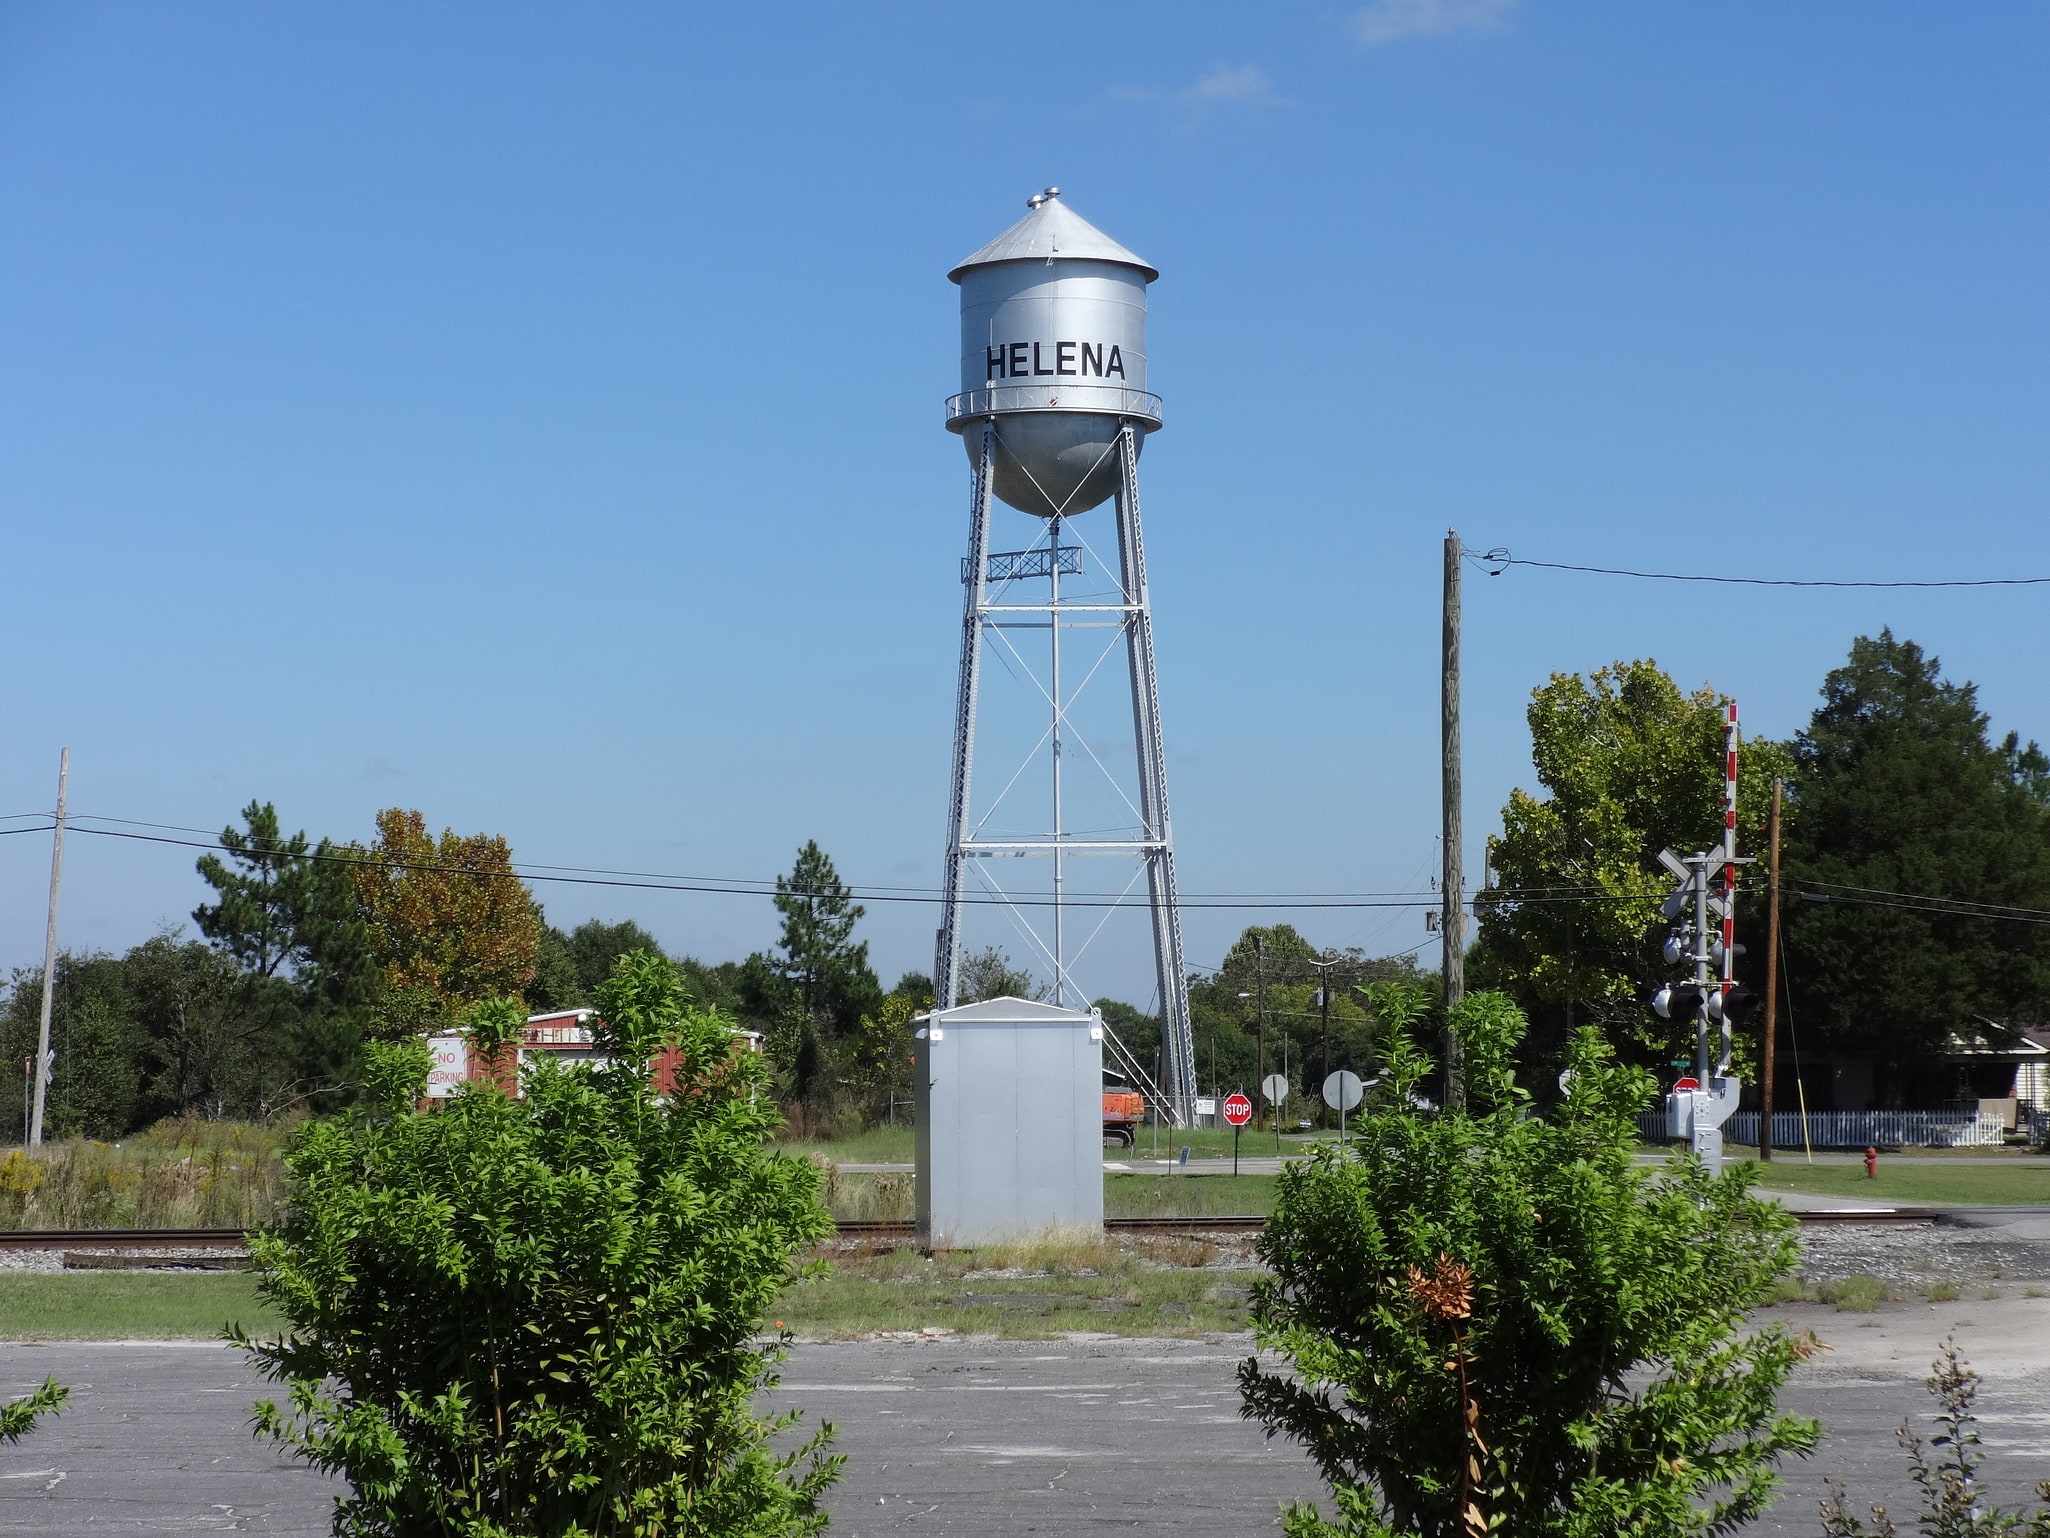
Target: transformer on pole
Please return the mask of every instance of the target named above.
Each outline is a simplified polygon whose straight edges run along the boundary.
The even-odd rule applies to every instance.
[[[1197,1079],[1179,918],[1137,468],[1145,437],[1161,427],[1160,399],[1146,390],[1146,289],[1158,271],[1066,208],[1054,187],[1028,200],[1026,216],[949,272],[961,289],[961,392],[947,401],[947,427],[961,436],[973,469],[941,927],[937,936],[934,979],[939,1009],[957,1005],[970,916],[999,911],[1050,978],[1053,1004],[1087,1007],[1072,969],[1126,898],[1124,893],[1072,891],[1073,860],[1133,862],[1125,894],[1145,881],[1162,1031],[1162,1104],[1176,1125],[1189,1124]],[[991,647],[1009,672],[1030,679],[1039,724],[1021,761],[986,802],[975,797],[978,737],[985,711],[984,664]],[[1079,728],[1073,711],[1081,692],[1120,649],[1131,695],[1131,767]],[[1021,550],[992,551],[993,501],[1039,519],[1038,537]],[[1070,522],[1108,500],[1114,505],[1115,552],[1108,560]],[[1015,856],[1046,860],[1046,892],[1024,895],[996,863]],[[1064,672],[1063,638],[1081,631],[1110,632],[1107,646]],[[1044,812],[1021,813],[1023,783],[1043,758],[1047,779]],[[1073,828],[1076,789],[1102,792],[1091,828]],[[1029,658],[1007,632],[1044,630],[1045,651]],[[1150,1076],[1107,1034],[1113,1058],[1141,1083]],[[1091,592],[1084,576],[1110,585]]]

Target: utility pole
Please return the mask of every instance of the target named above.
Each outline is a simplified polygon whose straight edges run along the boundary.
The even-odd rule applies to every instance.
[[[52,864],[36,1060],[33,1069],[33,1097],[29,1135],[30,1146],[42,1144],[50,1060],[50,1042],[55,973],[61,867],[67,803],[69,748],[64,747],[60,756],[60,774],[54,827]]]
[[[1761,1162],[1770,1162],[1773,1152],[1773,1128],[1779,957],[1781,820],[1783,779],[1774,778],[1769,831],[1769,902],[1762,1052],[1761,1114],[1758,1147]]]
[[[1310,964],[1318,970],[1320,981],[1319,995],[1321,1019],[1322,1078],[1328,1079],[1331,1072],[1330,1035],[1330,1010],[1331,974],[1329,969],[1339,964],[1339,957],[1329,960],[1319,961],[1313,960]]]
[[[1253,936],[1256,964],[1258,1063],[1258,1079],[1263,1097],[1266,1074],[1265,1041],[1266,1019],[1266,1000],[1264,962],[1264,938],[1257,933]]]
[[[1442,883],[1443,915],[1441,920],[1443,997],[1446,1014],[1444,1048],[1444,1097],[1446,1110],[1457,1113],[1465,1110],[1463,1051],[1451,1015],[1464,996],[1463,898],[1459,671],[1461,572],[1462,545],[1455,530],[1448,530],[1444,545],[1444,577],[1442,647]]]

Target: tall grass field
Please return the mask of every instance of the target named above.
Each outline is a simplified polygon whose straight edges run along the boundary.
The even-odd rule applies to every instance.
[[[118,1144],[74,1138],[46,1144],[39,1150],[12,1149],[0,1156],[0,1229],[252,1227],[276,1222],[282,1217],[285,1189],[283,1159],[294,1125],[209,1122],[194,1117],[162,1122]]]

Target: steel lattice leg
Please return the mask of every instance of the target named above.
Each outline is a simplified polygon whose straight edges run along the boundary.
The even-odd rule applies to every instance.
[[[1121,430],[1118,445],[1120,475],[1116,503],[1121,578],[1126,601],[1133,608],[1125,620],[1144,836],[1153,845],[1145,855],[1154,935],[1165,1079],[1164,1089],[1177,1125],[1188,1125],[1194,1117],[1196,1066],[1180,926],[1158,693],[1138,491],[1136,432],[1128,422]]]
[[[991,485],[995,444],[993,421],[984,423],[974,479],[963,619],[941,928],[937,934],[934,967],[935,998],[939,1008],[952,1008],[957,1002],[965,871],[964,841],[968,827],[976,714],[980,677],[988,556]]]

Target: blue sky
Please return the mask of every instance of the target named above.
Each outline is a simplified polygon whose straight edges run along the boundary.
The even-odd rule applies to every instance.
[[[929,888],[939,877],[967,485],[939,411],[953,384],[957,292],[943,274],[1046,186],[1163,271],[1152,293],[1152,379],[1169,419],[1144,461],[1149,547],[1181,876],[1188,893],[1413,890],[1435,859],[1437,591],[1443,532],[1539,559],[1684,571],[1867,578],[2049,574],[2050,12],[2028,4],[1665,7],[1530,0],[1380,0],[1344,6],[785,7],[10,4],[0,9],[0,489],[10,580],[0,614],[0,815],[46,807],[68,742],[77,812],[215,829],[255,795],[314,833],[365,837],[380,805],[419,806],[433,825],[506,833],[522,860],[759,879],[816,836],[855,882]],[[1469,578],[1466,635],[1469,864],[1529,761],[1522,706],[1547,673],[1643,655],[1738,696],[1751,731],[1790,734],[1854,635],[1889,623],[1977,682],[1997,728],[2050,737],[2038,588],[1913,594],[1684,588],[1523,570]],[[198,900],[190,850],[80,836],[67,849],[65,942],[122,949]],[[543,887],[551,919],[638,917],[672,946],[716,960],[769,943],[774,916],[763,899]],[[0,961],[39,958],[48,840],[0,838]],[[930,962],[931,906],[876,903],[864,927],[885,977]],[[1416,912],[1295,914],[1313,941],[1396,951],[1424,939]],[[1213,963],[1252,912],[1191,909],[1189,959]],[[1142,947],[1100,952],[1091,991],[1150,993]]]

